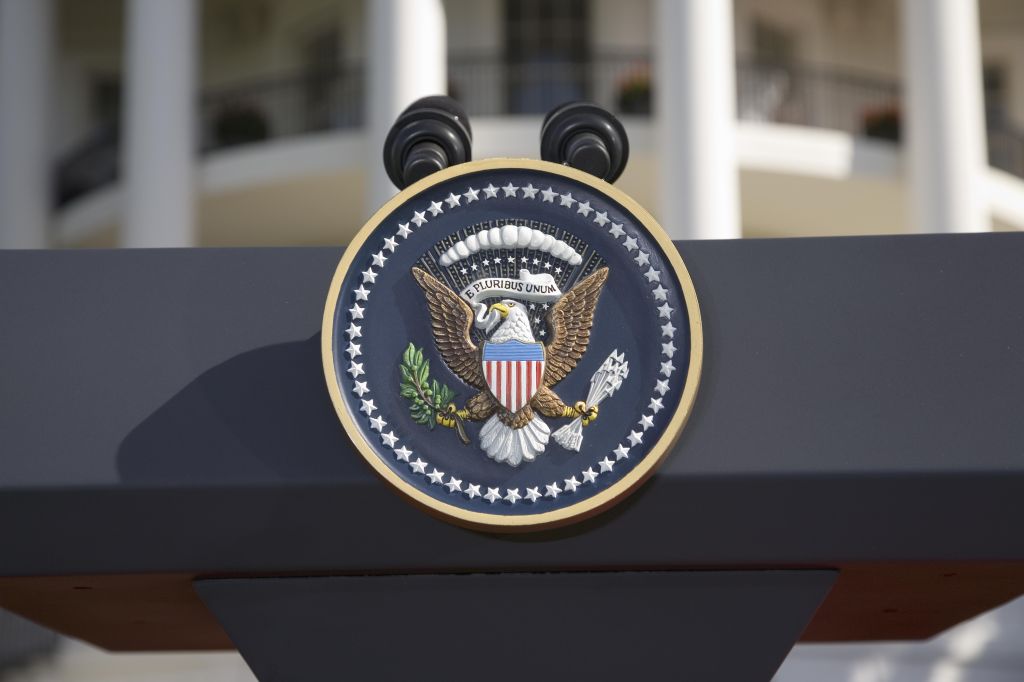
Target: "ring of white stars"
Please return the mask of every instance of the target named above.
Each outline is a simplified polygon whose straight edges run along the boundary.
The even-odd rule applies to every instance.
[[[511,181],[502,186],[467,187],[462,193],[452,192],[440,201],[433,201],[422,210],[412,212],[405,222],[396,222],[395,233],[384,238],[379,251],[373,254],[357,288],[352,291],[353,300],[348,312],[349,325],[344,333],[349,342],[344,352],[348,357],[346,373],[354,380],[352,390],[359,399],[360,409],[381,441],[410,472],[447,491],[448,495],[463,495],[470,500],[479,498],[490,504],[535,504],[542,499],[555,500],[561,495],[569,495],[586,486],[596,486],[601,475],[612,474],[618,462],[629,459],[631,449],[643,443],[646,432],[653,427],[656,416],[665,408],[663,399],[670,389],[670,381],[677,370],[673,360],[678,349],[674,344],[676,329],[672,320],[677,311],[667,301],[668,290],[662,284],[662,273],[651,265],[650,254],[642,249],[636,237],[628,233],[622,224],[609,217],[608,212],[592,207],[589,201],[580,201],[569,192],[557,193],[552,187],[516,186]],[[362,326],[367,310],[360,302],[367,302],[377,278],[388,259],[408,237],[433,218],[473,203],[499,197],[551,203],[590,220],[604,230],[630,254],[644,279],[652,286],[651,294],[658,313],[661,351],[660,367],[650,401],[627,437],[594,465],[568,478],[525,488],[497,488],[462,480],[431,465],[402,443],[402,436],[388,426],[372,398],[365,398],[373,392],[367,382],[358,380],[365,374],[363,363],[355,361],[362,355],[361,345],[354,342],[362,337]],[[533,258],[532,265],[550,269],[553,264]],[[522,257],[523,264],[530,264],[530,259]],[[516,258],[509,256],[508,263],[514,263]]]

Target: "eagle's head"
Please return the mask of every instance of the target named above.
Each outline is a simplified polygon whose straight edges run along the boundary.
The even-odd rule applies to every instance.
[[[530,323],[528,311],[517,301],[506,299],[490,305],[489,312],[494,311],[498,313],[499,317],[495,318],[497,327],[488,340],[497,343],[514,340],[526,343],[531,343],[535,342]],[[500,325],[496,322],[500,320]]]

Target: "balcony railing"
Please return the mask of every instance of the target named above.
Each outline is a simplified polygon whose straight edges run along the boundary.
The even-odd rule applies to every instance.
[[[588,99],[622,116],[649,116],[652,110],[651,58],[646,52],[597,55],[582,61],[543,61],[509,62],[497,56],[480,55],[451,58],[448,71],[450,93],[462,102],[471,116],[542,114],[567,100]],[[198,109],[202,153],[313,132],[361,127],[363,121],[365,79],[361,65],[351,65],[334,71],[298,74],[209,90],[200,97]],[[894,81],[848,73],[832,68],[740,60],[737,64],[737,112],[740,119],[817,127],[898,142],[901,136],[900,85]],[[119,134],[116,125],[105,125],[58,164],[56,175],[56,199],[59,205],[117,179]],[[989,125],[990,164],[1024,178],[1024,135],[1008,126]]]

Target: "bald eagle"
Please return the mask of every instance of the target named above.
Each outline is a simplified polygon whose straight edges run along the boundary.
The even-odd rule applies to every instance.
[[[480,446],[490,458],[514,467],[525,461],[532,461],[545,450],[550,434],[549,427],[537,414],[552,418],[582,418],[585,426],[597,417],[597,406],[588,406],[582,401],[567,406],[551,388],[572,371],[587,349],[597,303],[608,276],[608,267],[603,267],[581,280],[551,307],[545,321],[551,331],[549,342],[543,348],[543,375],[536,390],[525,405],[512,412],[493,392],[484,373],[482,348],[472,341],[473,310],[458,294],[421,268],[413,267],[412,274],[424,292],[430,313],[432,330],[437,350],[450,370],[469,386],[479,389],[460,410],[452,403],[445,413],[437,413],[437,423],[453,428],[458,420],[486,421],[480,431]],[[484,331],[490,335],[484,345],[512,343],[536,345],[527,312],[519,302],[506,299],[489,307],[500,316]]]

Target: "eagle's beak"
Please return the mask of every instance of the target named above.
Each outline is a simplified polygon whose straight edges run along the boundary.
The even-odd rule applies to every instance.
[[[498,302],[500,303],[495,303],[490,306],[489,311],[497,310],[500,314],[502,319],[504,319],[508,316],[509,312],[509,308],[505,304]]]

